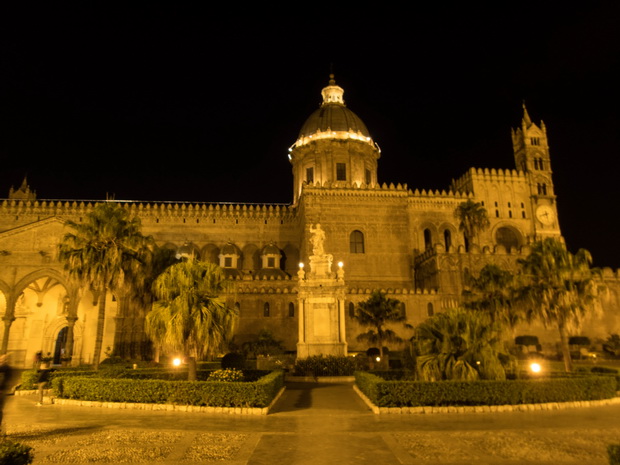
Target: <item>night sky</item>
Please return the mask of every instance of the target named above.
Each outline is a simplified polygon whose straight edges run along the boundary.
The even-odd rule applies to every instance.
[[[548,131],[561,228],[571,251],[584,247],[592,252],[595,265],[620,268],[620,162],[620,2],[587,2],[574,9],[563,3],[532,10],[524,4],[513,4],[510,10],[461,3],[457,8],[438,1],[436,7],[414,8],[413,14],[384,7],[369,10],[317,5],[308,13],[274,9],[253,11],[237,4],[233,9],[148,2],[113,8],[109,2],[52,2],[40,5],[0,6],[0,198],[6,197],[11,186],[18,187],[25,175],[40,199],[95,199],[216,202],[285,203],[292,202],[292,172],[286,154],[307,117],[318,107],[331,70],[349,108],[363,120],[382,151],[379,167],[379,182],[405,183],[412,189],[446,189],[470,167],[514,169],[510,131],[521,123],[523,100],[534,122],[544,121]]]

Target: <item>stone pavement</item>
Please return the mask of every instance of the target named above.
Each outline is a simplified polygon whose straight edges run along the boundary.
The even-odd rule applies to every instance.
[[[620,442],[620,405],[580,407],[549,411],[485,413],[376,415],[354,391],[351,383],[287,382],[287,389],[268,415],[240,415],[188,412],[147,411],[61,405],[36,406],[35,396],[9,396],[5,410],[5,428],[9,438],[33,446],[35,455],[34,465],[55,463],[88,464],[96,463],[175,464],[271,465],[276,464],[304,465],[309,464],[368,465],[417,464],[421,465],[490,464],[608,465],[606,445]]]

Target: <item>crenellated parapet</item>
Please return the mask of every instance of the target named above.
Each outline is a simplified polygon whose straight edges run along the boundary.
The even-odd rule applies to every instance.
[[[620,284],[620,269],[613,270],[613,269],[609,267],[605,267],[601,269],[601,277],[604,281],[609,282],[615,282],[619,284]]]
[[[5,199],[0,204],[0,224],[6,225],[17,220],[37,221],[49,217],[59,217],[75,219],[82,217],[90,212],[98,204],[114,202],[130,211],[132,215],[148,221],[188,219],[198,220],[203,219],[242,219],[265,220],[273,219],[286,223],[295,217],[296,211],[293,206],[286,204],[268,204],[172,202],[114,201],[90,201],[84,200],[78,201],[50,200],[11,200]]]
[[[248,282],[233,282],[232,288],[227,295],[248,294],[262,295],[264,294],[277,295],[281,294],[288,295],[295,295],[298,293],[297,278],[293,278],[287,277],[286,279],[276,280],[279,282],[270,282],[266,283],[261,281],[260,283]]]
[[[412,193],[406,184],[397,184],[391,183],[375,184],[353,183],[341,181],[333,181],[335,182],[315,183],[309,184],[304,182],[303,189],[304,194],[309,194],[317,196],[343,196],[392,197],[396,196],[401,197],[406,197]]]
[[[465,174],[456,180],[452,180],[451,189],[457,192],[470,193],[475,192],[475,186],[477,183],[526,184],[528,180],[525,172],[513,169],[475,168],[470,168]]]
[[[381,291],[379,292],[389,295],[435,295],[437,294],[436,290],[432,289],[424,289],[402,288],[382,288],[377,290]],[[365,288],[348,288],[348,294],[355,295],[369,295],[377,289]]]
[[[437,244],[433,247],[428,249],[414,257],[414,261],[415,267],[431,259],[442,256],[465,257],[486,257],[491,261],[492,257],[499,257],[504,258],[508,256],[514,260],[527,257],[531,251],[531,247],[526,245],[516,249],[507,250],[505,246],[498,244],[491,246],[480,247],[474,244],[470,247],[470,251],[465,251],[464,246],[452,247],[446,251],[442,244]]]

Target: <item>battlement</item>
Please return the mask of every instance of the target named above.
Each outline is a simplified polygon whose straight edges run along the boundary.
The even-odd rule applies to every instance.
[[[437,293],[435,289],[421,289],[399,288],[383,288],[378,290],[382,293],[390,295],[396,295],[400,294],[405,295],[434,295]],[[357,294],[370,295],[373,291],[378,289],[362,288],[349,288],[348,291],[349,294]]]
[[[471,168],[462,176],[455,180],[453,178],[451,185],[451,189],[458,192],[473,192],[473,184],[476,182],[503,183],[521,183],[528,182],[524,172],[515,169]]]
[[[347,196],[402,196],[406,196],[411,193],[406,184],[399,184],[390,183],[376,184],[354,183],[343,181],[333,181],[335,182],[316,183],[310,184],[304,183],[303,188],[303,192],[318,195]]]
[[[141,218],[232,218],[289,219],[295,215],[295,208],[288,204],[260,204],[226,203],[174,202],[116,201],[97,201],[75,200],[71,201],[59,200],[23,200],[5,199],[0,204],[0,216],[31,216],[42,218],[54,216],[61,217],[80,217],[90,212],[96,205],[104,203],[115,203],[129,210],[132,214]]]
[[[457,255],[462,255],[469,254],[474,255],[497,256],[509,256],[519,258],[525,258],[531,252],[531,248],[527,244],[518,249],[511,249],[509,252],[504,245],[498,245],[490,246],[486,245],[482,247],[476,245],[472,245],[469,252],[465,252],[465,247],[461,245],[457,247],[451,247],[447,252],[443,244],[435,244],[433,247],[414,257],[414,262],[416,266],[434,257],[441,255],[448,255],[452,254]]]

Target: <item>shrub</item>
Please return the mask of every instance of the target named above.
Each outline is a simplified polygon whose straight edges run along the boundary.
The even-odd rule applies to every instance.
[[[508,405],[607,399],[616,396],[616,381],[613,377],[605,376],[574,377],[531,380],[492,380],[428,382],[414,381],[389,381],[370,373],[356,372],[356,383],[362,392],[378,406],[383,407],[490,405]]]
[[[0,465],[26,465],[31,463],[34,459],[32,451],[32,447],[8,440],[7,438],[0,441]]]
[[[356,370],[356,361],[355,357],[323,355],[318,355],[296,360],[294,371],[295,375],[308,376],[352,376]]]
[[[106,402],[150,403],[207,406],[236,407],[267,407],[282,387],[284,382],[284,376],[282,371],[273,371],[253,382],[190,381],[146,380],[96,378],[90,377],[59,377],[53,381],[53,388],[59,397],[64,398]]]
[[[244,369],[246,365],[246,359],[242,354],[233,352],[227,354],[222,357],[221,364],[222,369],[232,368],[240,370]]]
[[[518,345],[532,346],[536,346],[540,343],[537,336],[529,335],[520,335],[522,336],[517,336],[515,339],[515,344]]]
[[[590,340],[588,337],[582,336],[574,336],[569,338],[569,345],[589,346],[590,344]]]
[[[610,444],[607,449],[609,460],[609,464],[612,465],[620,465],[620,444]]]
[[[244,376],[243,371],[232,368],[228,368],[226,369],[218,370],[211,372],[207,380],[208,381],[234,382],[239,382],[244,380]]]

